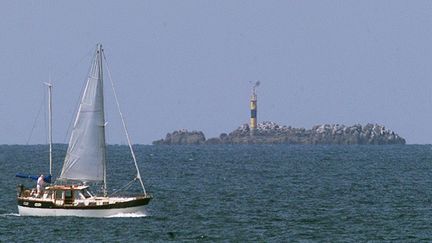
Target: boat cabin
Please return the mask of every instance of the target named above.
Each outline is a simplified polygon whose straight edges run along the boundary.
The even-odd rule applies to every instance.
[[[78,186],[74,185],[70,186],[59,185],[55,185],[46,187],[42,196],[42,199],[53,200],[55,204],[60,205],[70,205],[77,204],[95,196],[89,191],[89,186],[84,186],[80,185]]]

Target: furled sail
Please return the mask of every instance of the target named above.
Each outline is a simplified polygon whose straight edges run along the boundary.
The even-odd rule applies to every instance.
[[[102,45],[98,44],[94,57],[83,95],[80,103],[77,115],[75,120],[61,174],[59,180],[105,181],[105,158],[106,154],[105,133],[104,103],[103,92],[102,50]]]

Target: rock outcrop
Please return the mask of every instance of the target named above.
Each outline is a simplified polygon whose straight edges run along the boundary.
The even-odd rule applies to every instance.
[[[172,133],[168,133],[164,139],[153,141],[153,144],[163,144],[170,145],[179,144],[177,145],[186,144],[195,145],[202,144],[206,141],[204,133],[200,131],[195,131],[189,132],[188,130],[182,129],[184,130],[175,131]]]
[[[228,134],[223,133],[217,138],[212,138],[205,140],[204,133],[195,131],[189,133],[187,130],[177,131],[172,133],[168,133],[165,139],[154,141],[153,144],[378,144],[405,144],[406,140],[394,132],[385,128],[384,126],[376,124],[358,125],[348,126],[336,124],[331,125],[327,124],[315,126],[308,130],[304,128],[295,128],[279,125],[273,122],[264,122],[258,124],[257,129],[252,132],[246,123]]]

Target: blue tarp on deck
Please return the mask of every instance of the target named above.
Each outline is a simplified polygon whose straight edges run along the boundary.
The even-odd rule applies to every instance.
[[[26,178],[30,179],[35,180],[37,181],[39,177],[40,176],[34,175],[33,175],[17,173],[16,176],[17,177],[22,178]],[[44,176],[44,181],[47,183],[51,183],[51,180],[52,176],[50,175],[46,175],[48,176]]]

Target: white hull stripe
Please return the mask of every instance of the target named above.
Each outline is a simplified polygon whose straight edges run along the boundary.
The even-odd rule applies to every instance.
[[[18,209],[20,216],[66,216],[89,217],[109,217],[124,214],[129,214],[146,215],[145,205],[133,207],[123,208],[101,209],[65,209],[43,208],[38,208],[18,206]]]

